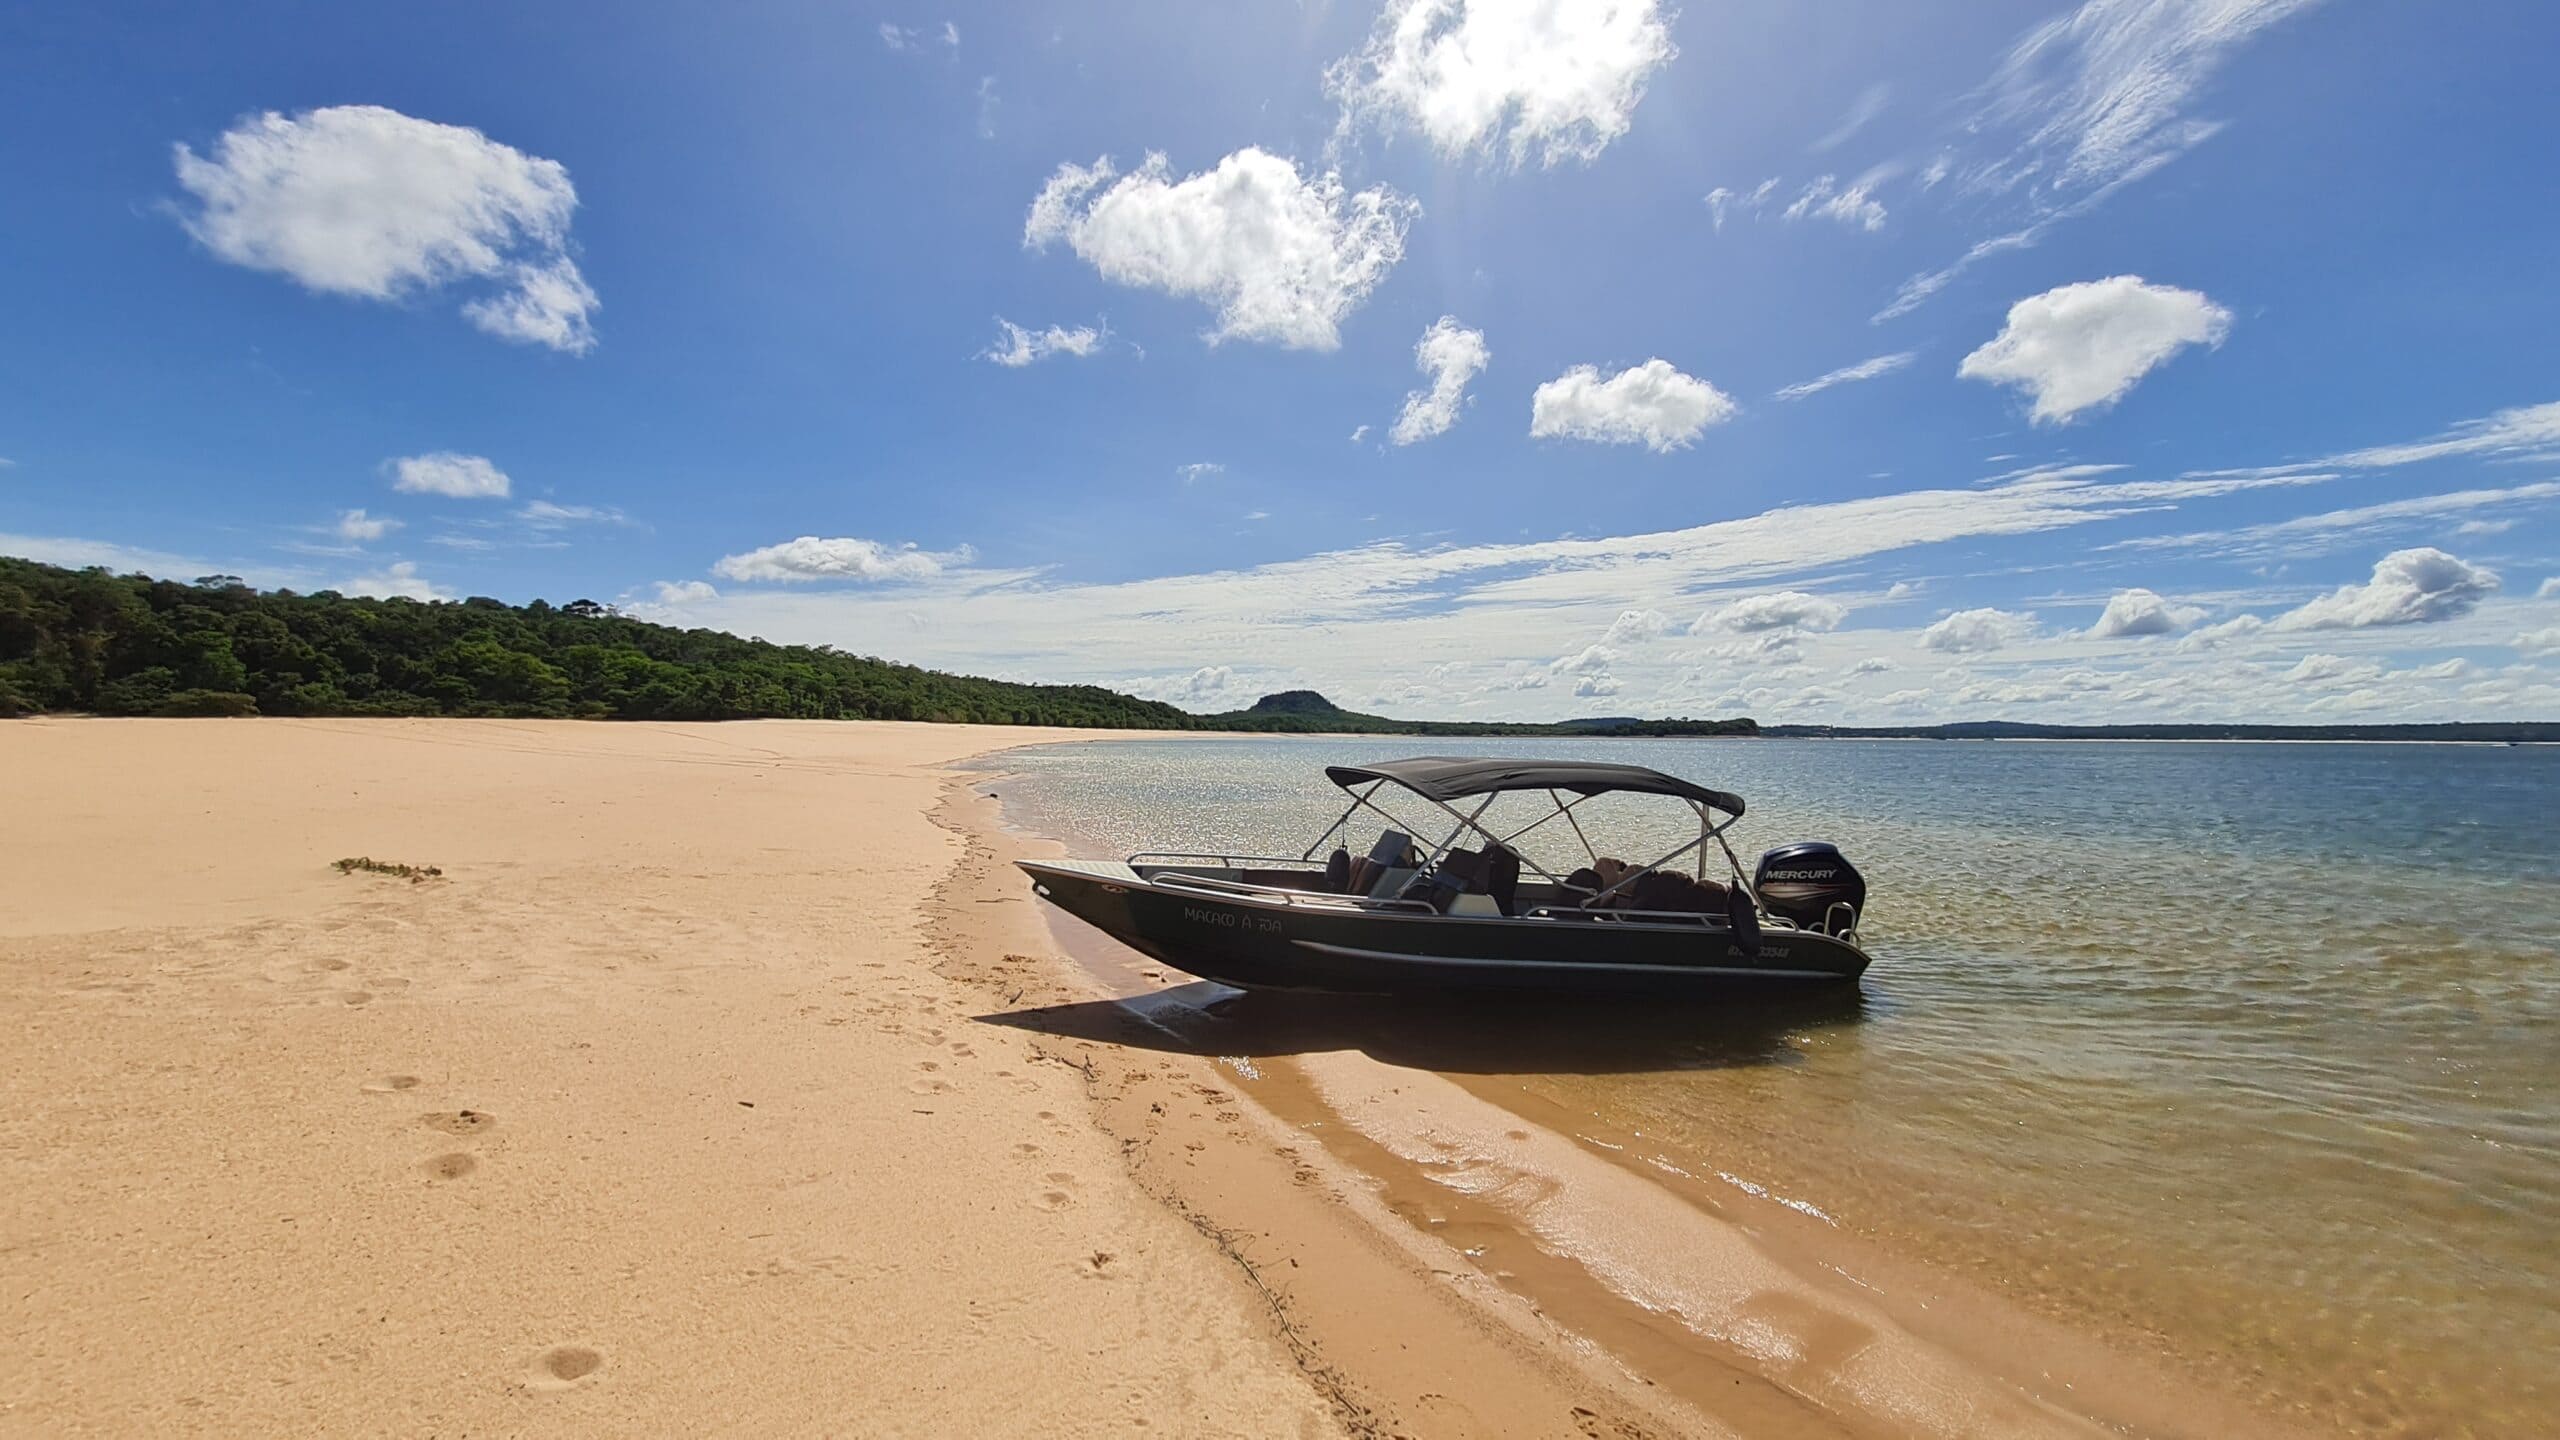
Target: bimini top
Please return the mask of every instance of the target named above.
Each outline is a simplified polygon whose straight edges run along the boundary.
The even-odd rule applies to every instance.
[[[1744,812],[1744,800],[1735,794],[1706,788],[1648,768],[1618,764],[1467,757],[1420,757],[1361,765],[1327,766],[1327,777],[1345,789],[1368,781],[1385,780],[1440,802],[1471,796],[1519,790],[1563,790],[1587,796],[1616,792],[1670,795],[1698,802],[1739,818]]]

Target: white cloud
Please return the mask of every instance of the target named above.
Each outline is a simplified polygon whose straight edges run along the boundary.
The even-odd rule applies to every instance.
[[[2206,612],[2199,608],[2175,603],[2148,589],[2137,587],[2118,591],[2111,598],[2089,633],[2102,638],[2179,634],[2201,620]]]
[[[1604,647],[1631,646],[1640,645],[1658,638],[1667,633],[1672,624],[1670,617],[1655,609],[1628,609],[1620,613],[1605,633],[1600,644]]]
[[[875,581],[919,581],[942,575],[948,566],[966,565],[975,555],[966,545],[952,552],[927,552],[911,544],[893,547],[869,539],[804,537],[721,558],[712,566],[713,574],[733,581],[795,583],[832,580]]]
[[[421,455],[397,458],[386,462],[395,491],[440,495],[453,498],[506,498],[511,492],[511,478],[483,457],[452,452],[433,452]]]
[[[2560,656],[2560,627],[2548,627],[2540,630],[2518,633],[2512,641],[2513,647],[2525,654],[2537,657]]]
[[[535,529],[554,530],[577,524],[593,523],[627,525],[633,523],[620,508],[579,505],[561,505],[547,500],[535,499],[517,511],[516,517]]]
[[[720,598],[720,592],[706,581],[692,580],[678,582],[661,580],[654,583],[657,604],[674,605],[705,602]]]
[[[1419,206],[1383,185],[1350,193],[1336,172],[1303,178],[1295,162],[1249,147],[1227,156],[1211,171],[1174,181],[1165,156],[1152,152],[1136,172],[1118,177],[1107,157],[1090,166],[1063,165],[1032,202],[1023,242],[1035,250],[1061,240],[1107,280],[1204,301],[1218,311],[1210,340],[1255,340],[1328,351],[1340,344],[1339,325],[1402,258],[1406,228]]]
[[[1185,674],[1166,677],[1144,677],[1128,682],[1128,693],[1201,711],[1239,708],[1245,702],[1244,683],[1233,667],[1221,664],[1201,667]]]
[[[1599,698],[1617,694],[1622,687],[1620,682],[1614,675],[1604,674],[1584,676],[1575,683],[1574,694],[1582,698]]]
[[[917,43],[920,37],[919,32],[909,27],[902,27],[890,22],[881,22],[878,27],[878,33],[884,46],[893,51],[907,50]]]
[[[2528,503],[2560,498],[2560,482],[2536,482],[2503,489],[2478,489],[2415,497],[2293,517],[2285,520],[2229,529],[2130,539],[2110,548],[2143,549],[2197,549],[2229,554],[2301,554],[2307,550],[2327,548],[2383,532],[2488,507]],[[2272,467],[2268,473],[2312,473],[2292,467]]]
[[[70,569],[102,567],[120,574],[141,573],[164,579],[189,579],[212,572],[235,573],[201,560],[112,542],[70,537],[50,537],[0,533],[0,554]]]
[[[1349,437],[1350,443],[1357,444],[1363,442],[1372,427],[1365,423],[1355,427]]]
[[[2535,592],[2535,599],[2540,600],[2560,599],[2560,576],[2545,577]]]
[[[997,343],[976,356],[1005,367],[1018,368],[1052,356],[1064,355],[1082,358],[1096,354],[1107,337],[1104,330],[1081,326],[1070,328],[1053,325],[1033,331],[998,316],[996,320],[1001,332]]]
[[[1707,427],[1729,420],[1739,408],[1732,399],[1709,382],[1680,372],[1658,357],[1604,379],[1594,365],[1576,366],[1534,391],[1531,436],[1572,438],[1605,443],[1642,443],[1659,453],[1690,445]]]
[[[1534,155],[1549,166],[1567,159],[1590,161],[1627,130],[1650,75],[1676,55],[1661,0],[1586,0],[1566,5],[1547,0],[1389,0],[1364,48],[1326,70],[1326,88],[1343,106],[1338,139],[1367,124],[1416,131],[1445,157],[1504,152],[1515,167]]]
[[[2420,441],[2347,452],[2318,463],[2365,468],[2382,468],[2458,456],[2487,456],[2499,458],[2542,459],[2560,457],[2560,401],[2502,410],[2484,418],[2464,422],[2437,436]]]
[[[1223,474],[1227,468],[1222,462],[1190,462],[1178,467],[1176,473],[1186,485]]]
[[[419,575],[414,562],[400,561],[391,564],[381,571],[351,577],[333,587],[342,593],[379,598],[405,598],[423,601],[441,601],[455,598],[452,592],[431,583]]]
[[[201,156],[184,143],[174,147],[177,181],[196,203],[180,217],[191,236],[225,262],[287,276],[313,291],[389,302],[464,282],[496,282],[497,291],[466,303],[465,316],[492,335],[582,354],[596,343],[590,320],[599,303],[569,253],[569,230],[578,197],[564,166],[490,140],[478,130],[420,120],[377,106],[341,106],[286,116],[273,112],[244,118]]]
[[[1835,601],[1801,591],[1791,590],[1742,598],[1699,618],[1693,627],[1693,633],[1719,629],[1743,634],[1783,629],[1826,631],[1834,630],[1848,614],[1847,607]]]
[[[2210,137],[2220,125],[2188,116],[2188,107],[2230,53],[2276,22],[2318,0],[2088,0],[2073,13],[2038,24],[2013,45],[1990,82],[1976,127],[2020,135],[2016,152],[1974,173],[1976,188],[2003,188],[2024,182],[2049,192],[2085,192],[2149,172]]]
[[[1894,668],[1891,662],[1881,657],[1871,656],[1860,660],[1850,667],[1849,673],[1854,676],[1887,673]]]
[[[1482,332],[1460,326],[1454,316],[1443,316],[1425,331],[1415,347],[1415,366],[1431,380],[1427,389],[1410,391],[1389,435],[1395,445],[1408,445],[1447,432],[1456,422],[1467,399],[1464,388],[1489,365],[1490,353]]]
[[[1965,654],[1990,652],[2033,637],[2037,630],[2034,614],[2008,612],[1990,606],[1955,612],[1920,631],[1917,643],[1924,649],[1948,653]]]
[[[1883,83],[1876,83],[1866,88],[1858,97],[1838,125],[1810,145],[1808,149],[1816,154],[1826,152],[1843,144],[1882,112],[1891,95],[1891,87]]]
[[[2376,563],[2368,583],[2346,585],[2277,618],[2273,627],[2280,630],[2352,629],[2447,621],[2467,614],[2501,586],[2497,574],[2429,546],[2391,552]]]
[[[2065,423],[2083,411],[2113,404],[2146,374],[2191,344],[2219,345],[2229,330],[2231,313],[2199,292],[2147,284],[2139,276],[2125,275],[2064,286],[2015,302],[2001,333],[1962,360],[1959,376],[2018,387],[2032,396],[2035,423]]]
[[[333,533],[342,540],[360,543],[380,540],[391,531],[401,527],[403,522],[395,518],[370,516],[364,508],[342,511],[333,528]]]
[[[1255,510],[1246,513],[1242,518],[1248,522],[1260,522],[1271,518],[1271,513],[1264,510]]]
[[[1720,232],[1729,213],[1742,213],[1756,216],[1779,184],[1778,178],[1770,177],[1748,192],[1740,192],[1720,186],[1709,192],[1703,199],[1711,211],[1713,228]]]
[[[1878,356],[1828,372],[1812,380],[1788,385],[1775,392],[1773,398],[1784,401],[1801,399],[1838,385],[1875,379],[1903,368],[1917,358],[1914,350]]]
[[[1828,174],[1816,177],[1783,212],[1783,218],[1791,222],[1813,217],[1830,219],[1844,225],[1872,232],[1881,230],[1887,218],[1886,207],[1872,197],[1870,182],[1860,181],[1835,191],[1836,177]]]

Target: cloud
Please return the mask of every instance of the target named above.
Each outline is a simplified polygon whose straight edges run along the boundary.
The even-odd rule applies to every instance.
[[[403,522],[395,518],[370,516],[364,508],[342,511],[331,530],[341,540],[360,543],[380,540],[393,530],[400,528]]]
[[[2560,599],[2560,575],[2545,578],[2535,592],[2535,599],[2540,600]]]
[[[1215,477],[1224,473],[1227,468],[1222,462],[1190,462],[1177,467],[1176,473],[1185,484],[1193,484],[1203,479]]]
[[[2347,585],[2276,618],[2272,627],[2279,630],[2354,629],[2447,621],[2467,614],[2501,586],[2499,575],[2429,546],[2393,551],[2376,563],[2368,583]]]
[[[2009,612],[1989,607],[1957,611],[1921,630],[1917,642],[1922,649],[1959,654],[1987,653],[2033,637],[2037,629],[2034,614]]]
[[[453,592],[434,585],[419,575],[415,562],[401,561],[390,564],[383,570],[346,579],[332,588],[346,594],[379,598],[404,598],[422,601],[443,601],[455,598]]]
[[[2538,630],[2518,633],[2512,641],[2514,648],[2527,655],[2538,657],[2560,656],[2560,627],[2551,627]]]
[[[2111,597],[2089,634],[2103,638],[2166,635],[2182,632],[2203,618],[2205,612],[2200,608],[2176,604],[2148,589],[2138,587],[2118,591]]]
[[[454,498],[505,498],[511,494],[511,478],[483,457],[452,452],[434,452],[386,461],[395,491],[438,495]]]
[[[975,555],[966,545],[950,552],[928,552],[911,545],[892,547],[870,539],[804,537],[721,558],[711,567],[714,574],[733,581],[795,583],[833,580],[876,581],[917,581],[941,575],[948,566],[966,565]]]
[[[1096,354],[1108,336],[1105,330],[1082,326],[1069,328],[1052,325],[1040,330],[1027,329],[998,316],[996,320],[1001,333],[997,343],[974,357],[1012,368],[1019,368],[1056,355],[1064,355],[1082,358]]]
[[[1693,633],[1719,629],[1739,633],[1752,633],[1784,629],[1831,631],[1846,618],[1848,607],[1834,601],[1801,591],[1791,590],[1741,598],[1712,613],[1702,615],[1693,627]]]
[[[341,106],[284,116],[273,111],[242,119],[202,156],[183,143],[174,147],[176,179],[195,203],[179,216],[188,233],[221,261],[286,276],[312,291],[393,302],[476,281],[497,287],[464,305],[465,317],[493,335],[582,355],[596,344],[590,319],[600,303],[570,255],[570,222],[578,200],[565,166],[490,140],[478,130],[420,120],[377,106]]]
[[[1249,340],[1327,351],[1340,344],[1339,326],[1402,258],[1406,228],[1420,207],[1383,185],[1350,193],[1336,172],[1303,178],[1294,162],[1251,147],[1228,155],[1211,171],[1174,181],[1164,154],[1150,153],[1137,171],[1119,177],[1107,157],[1089,167],[1063,164],[1034,200],[1025,224],[1024,245],[1036,250],[1061,241],[1109,281],[1204,301],[1218,312],[1210,341]]]
[[[1707,381],[1682,373],[1658,357],[1604,379],[1594,365],[1577,366],[1537,388],[1533,396],[1532,437],[1562,437],[1606,443],[1642,443],[1659,453],[1690,445],[1706,428],[1730,419],[1739,409],[1733,399]]]
[[[1482,332],[1461,327],[1453,316],[1444,315],[1425,331],[1415,347],[1415,366],[1431,380],[1428,388],[1410,392],[1389,434],[1392,444],[1409,445],[1444,433],[1454,425],[1466,400],[1465,387],[1489,365],[1490,353]]]
[[[1670,618],[1659,610],[1647,609],[1628,609],[1620,613],[1605,633],[1600,644],[1604,647],[1641,645],[1664,635],[1672,625]]]
[[[1812,380],[1788,385],[1775,392],[1773,398],[1783,401],[1802,399],[1838,385],[1861,382],[1889,374],[1907,366],[1916,358],[1917,351],[1906,351],[1878,356],[1828,372]]]
[[[1327,69],[1325,88],[1342,105],[1337,141],[1366,125],[1419,132],[1445,158],[1502,152],[1515,168],[1534,156],[1550,167],[1564,160],[1591,161],[1627,130],[1650,76],[1676,55],[1661,0],[1590,0],[1568,5],[1535,0],[1389,0],[1364,48]]]
[[[2192,549],[2229,554],[2299,554],[2311,549],[2324,549],[2389,530],[2409,528],[2411,522],[2431,521],[2488,507],[2531,503],[2560,497],[2560,482],[2538,482],[2502,489],[2478,489],[2423,496],[2292,517],[2285,520],[2229,529],[2129,539],[2109,548],[2132,549]],[[2271,467],[2271,473],[2293,473],[2296,467]]]
[[[1886,207],[1872,198],[1870,182],[1860,181],[1835,191],[1836,177],[1826,174],[1812,181],[1783,212],[1783,218],[1791,222],[1811,217],[1828,219],[1872,233],[1881,229],[1887,218]]]
[[[1729,213],[1742,213],[1756,216],[1780,183],[1775,176],[1763,181],[1750,192],[1738,192],[1720,185],[1703,197],[1711,212],[1713,228],[1720,232]]]
[[[708,582],[697,580],[678,581],[654,581],[657,604],[674,605],[705,602],[720,598],[720,592]]]
[[[1838,125],[1807,147],[1814,153],[1826,152],[1844,143],[1881,113],[1890,97],[1891,87],[1883,82],[1868,86],[1858,97]]]
[[[2085,410],[2113,405],[2146,374],[2192,344],[2219,345],[2229,330],[2231,313],[2199,292],[2147,284],[2139,276],[2123,275],[2099,281],[2065,285],[2014,303],[2002,333],[1964,358],[1958,376],[2017,387],[2032,396],[2034,423],[2065,423]]]
[[[49,537],[0,533],[0,554],[70,569],[101,567],[120,574],[140,573],[166,579],[189,579],[212,572],[237,573],[198,559],[118,543],[71,537]]]
[[[920,51],[930,42],[937,41],[949,49],[956,50],[960,44],[960,36],[955,22],[945,21],[938,32],[931,32],[919,27],[904,27],[888,22],[879,23],[877,31],[884,47],[894,52]]]
[[[2483,456],[2524,459],[2560,458],[2560,401],[2502,410],[2484,418],[2466,421],[2437,436],[2415,442],[2356,450],[2331,457],[2319,464],[2371,468],[2383,468],[2459,456]]]
[[[2318,0],[2088,0],[2073,12],[2037,25],[2013,44],[1986,88],[1974,128],[2019,136],[2016,150],[1969,177],[1976,189],[1997,189],[2025,183],[2049,193],[2088,192],[2152,170],[2199,144],[2221,127],[2187,114],[2192,101],[2232,52],[2275,23]]]
[[[1129,693],[1195,710],[1236,709],[1244,698],[1241,678],[1233,667],[1221,664],[1200,667],[1186,674],[1164,677],[1142,677],[1128,682]]]
[[[1848,673],[1853,676],[1886,673],[1894,669],[1892,663],[1881,657],[1870,656],[1862,659],[1851,666]]]
[[[1583,677],[1576,682],[1574,693],[1577,697],[1588,698],[1606,697],[1617,694],[1623,686],[1615,676],[1603,673]]]
[[[517,511],[515,516],[534,529],[555,530],[576,524],[597,523],[619,525],[631,525],[629,517],[620,508],[579,505],[561,505],[545,500],[535,499]]]
[[[1350,443],[1357,444],[1363,441],[1371,429],[1370,425],[1364,423],[1355,427],[1349,437]]]

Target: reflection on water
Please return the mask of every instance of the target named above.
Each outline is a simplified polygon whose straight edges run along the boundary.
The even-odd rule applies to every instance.
[[[1746,796],[1743,855],[1796,838],[1838,840],[1875,887],[1864,936],[1877,958],[1860,995],[1681,1008],[1353,1004],[1182,987],[1150,1027],[1156,1043],[1247,1055],[1353,1047],[1399,1065],[1513,1077],[1531,1095],[1643,1135],[1675,1164],[1750,1174],[1880,1238],[2073,1320],[2146,1335],[2281,1407],[2344,1431],[2528,1435],[2560,1412],[2560,1254],[2549,1229],[2560,1205],[2560,837],[2560,751],[2477,747],[1945,743],[1537,741],[1536,754],[1648,763]],[[1208,845],[1294,853],[1339,811],[1319,765],[1410,752],[1417,742],[1256,740],[1068,746],[1001,757],[1014,817],[1092,853]],[[1696,831],[1634,802],[1586,818],[1602,848],[1658,854]],[[1107,1017],[1048,1011],[1014,1021],[1073,1031]],[[1432,751],[1517,752],[1524,742],[1430,741]]]

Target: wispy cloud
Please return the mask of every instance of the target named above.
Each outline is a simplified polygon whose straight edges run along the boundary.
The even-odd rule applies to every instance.
[[[1875,379],[1906,367],[1917,357],[1917,351],[1904,351],[1882,355],[1828,372],[1811,380],[1788,385],[1774,392],[1773,398],[1783,401],[1798,400],[1840,385]]]

